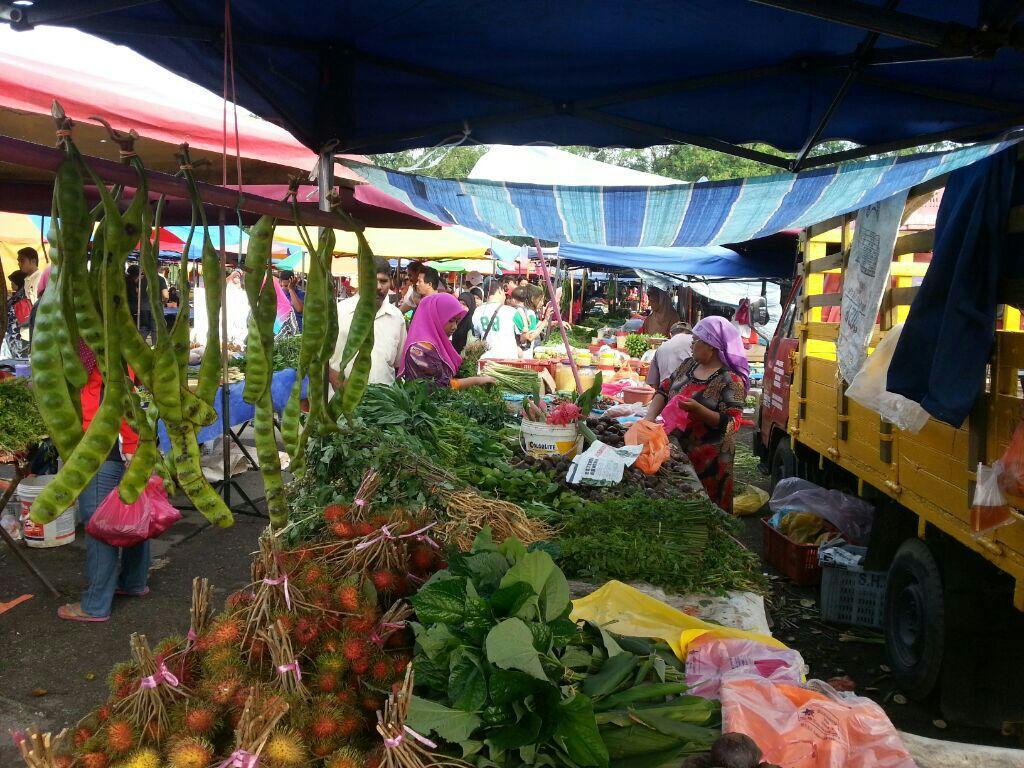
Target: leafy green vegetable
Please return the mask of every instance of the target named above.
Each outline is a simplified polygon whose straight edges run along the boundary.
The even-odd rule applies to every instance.
[[[26,451],[46,436],[47,431],[38,410],[35,398],[27,379],[11,378],[0,382],[0,454],[14,454]]]
[[[642,334],[631,333],[626,336],[624,341],[626,350],[632,358],[639,358],[650,349],[650,344],[647,337]]]
[[[699,707],[685,697],[666,699],[686,689],[680,670],[660,660],[661,647],[649,641],[622,638],[624,644],[640,652],[625,651],[616,638],[600,627],[586,623],[581,631],[568,617],[570,610],[567,580],[546,552],[527,549],[514,538],[496,545],[485,527],[468,553],[451,553],[448,570],[434,576],[411,600],[417,615],[414,665],[418,697],[409,710],[409,726],[460,747],[464,759],[482,768],[546,765],[576,768],[610,768],[611,746],[621,743],[619,732],[640,727],[657,735],[652,747],[659,760],[666,750],[681,755],[712,742],[717,735],[717,704],[705,702]],[[643,749],[632,749],[630,756],[647,754]],[[634,710],[643,713],[643,721],[632,718]],[[619,701],[632,708],[617,708]]]

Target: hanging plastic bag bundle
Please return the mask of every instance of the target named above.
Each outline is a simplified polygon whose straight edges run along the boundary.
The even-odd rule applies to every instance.
[[[981,535],[1002,526],[1014,522],[1015,518],[1003,494],[1001,478],[1004,474],[1002,462],[997,460],[991,467],[978,463],[976,485],[971,511],[971,522],[972,530],[975,535]]]

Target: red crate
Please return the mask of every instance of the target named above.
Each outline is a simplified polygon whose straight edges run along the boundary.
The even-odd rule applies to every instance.
[[[766,520],[762,520],[763,530],[763,554],[765,561],[786,576],[797,586],[808,586],[820,584],[823,572],[818,562],[818,546],[814,544],[801,544],[794,542],[779,531]]]

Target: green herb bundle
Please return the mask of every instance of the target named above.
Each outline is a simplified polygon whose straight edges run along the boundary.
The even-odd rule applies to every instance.
[[[675,500],[653,499],[645,494],[586,505],[579,513],[563,519],[558,543],[560,563],[567,573],[597,582],[606,580],[641,581],[682,592],[706,591],[721,592],[726,590],[756,588],[760,578],[756,558],[723,529],[728,523],[718,509],[706,499]]]
[[[508,392],[527,395],[539,395],[540,389],[540,381],[538,375],[535,371],[497,363],[486,363],[483,373],[494,378],[499,388]]]
[[[47,431],[39,413],[33,392],[26,379],[14,378],[0,381],[0,454],[14,454],[24,452],[47,435]]]
[[[481,768],[538,765],[601,768],[638,758],[651,768],[677,763],[684,754],[707,751],[719,732],[720,719],[717,703],[680,695],[686,688],[681,663],[668,651],[641,640],[618,638],[591,624],[581,630],[568,618],[571,610],[567,580],[545,551],[528,551],[514,538],[495,546],[485,527],[469,552],[450,556],[447,570],[437,573],[411,600],[417,615],[414,665],[417,687],[408,715],[408,725],[420,733],[431,733],[462,753],[460,757]],[[636,739],[632,729],[639,724],[646,733],[646,739]]]

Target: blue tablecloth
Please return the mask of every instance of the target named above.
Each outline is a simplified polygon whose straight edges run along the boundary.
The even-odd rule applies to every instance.
[[[228,427],[238,426],[252,420],[255,415],[255,407],[243,401],[244,380],[228,384],[229,422]],[[275,412],[280,414],[286,405],[297,375],[296,369],[286,369],[274,373],[271,382],[271,397]],[[220,387],[212,403],[219,417],[213,423],[199,430],[197,437],[199,443],[210,442],[223,434],[222,399]],[[169,438],[164,424],[161,420],[158,424],[158,433],[161,449],[166,451],[170,448]],[[304,379],[301,390],[303,398],[307,393],[308,379]]]

